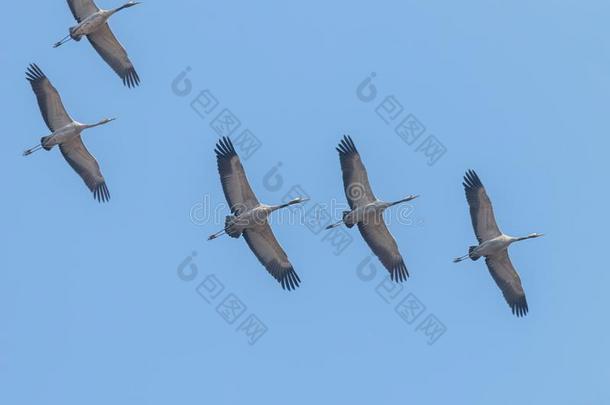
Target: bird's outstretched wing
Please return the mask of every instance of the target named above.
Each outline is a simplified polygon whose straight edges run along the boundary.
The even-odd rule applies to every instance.
[[[512,313],[519,317],[525,316],[528,312],[528,306],[520,278],[509,258],[507,250],[501,252],[487,257],[486,263],[493,278],[503,294],[512,311]]]
[[[290,262],[285,252],[280,245],[274,235],[268,223],[264,224],[266,225],[257,228],[247,229],[244,231],[243,235],[248,245],[258,259],[265,267],[268,271],[281,285],[283,289],[292,290],[297,288],[301,281]]]
[[[361,234],[368,245],[384,266],[390,273],[392,280],[399,282],[405,281],[408,278],[409,274],[403,259],[398,249],[397,243],[389,231],[385,223],[381,214],[376,214],[371,216],[366,220],[358,223],[358,227]]]
[[[65,159],[70,165],[80,176],[84,181],[88,188],[93,192],[94,198],[100,202],[106,202],[110,200],[110,195],[98,163],[91,153],[85,147],[80,136],[63,143],[59,147]]]
[[[95,31],[87,36],[88,39],[95,49],[106,62],[119,76],[127,87],[131,88],[139,85],[140,79],[124,48],[116,38],[112,32],[108,24],[106,23]]]
[[[59,94],[39,67],[35,64],[30,64],[26,72],[26,78],[29,81],[36,96],[41,113],[46,124],[50,131],[53,132],[69,124],[73,121],[65,109]]]
[[[492,204],[480,179],[473,170],[469,170],[464,177],[463,185],[465,189],[466,197],[470,208],[470,212],[472,223],[476,237],[480,243],[501,235],[494,216]]]
[[[93,0],[67,0],[68,4],[73,15],[77,22],[79,23],[91,15],[100,10],[96,5]]]
[[[260,204],[250,186],[244,170],[239,158],[231,141],[228,137],[223,137],[217,142],[215,151],[216,155],[219,174],[224,193],[232,213],[236,215],[254,208]]]
[[[376,198],[372,191],[368,178],[367,171],[363,164],[359,154],[351,137],[345,135],[336,149],[339,153],[341,167],[342,171],[345,194],[351,209],[353,209],[374,202]]]

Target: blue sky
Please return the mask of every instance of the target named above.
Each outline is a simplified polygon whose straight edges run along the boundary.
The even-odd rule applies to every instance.
[[[607,312],[609,275],[605,268],[608,150],[610,88],[607,2],[391,1],[370,2],[149,2],[116,15],[110,25],[129,52],[143,83],[135,90],[127,90],[86,41],[50,48],[74,24],[66,3],[59,1],[6,4],[0,57],[4,139],[0,160],[3,188],[0,265],[0,402],[15,404],[151,404],[336,403],[601,404],[610,402]],[[344,132],[352,135],[362,155],[377,197],[390,200],[417,193],[409,223],[390,225],[412,275],[401,290],[385,291],[384,272],[354,228],[351,243],[338,255],[329,240],[298,223],[274,224],[274,230],[304,283],[296,292],[284,292],[257,262],[242,239],[204,240],[222,224],[200,218],[201,206],[216,207],[224,202],[212,149],[218,136],[210,123],[226,108],[242,123],[233,136],[249,129],[262,146],[243,163],[260,201],[277,204],[297,184],[313,198],[310,204],[344,201],[336,145]],[[47,132],[23,72],[29,62],[37,62],[59,90],[71,115],[83,123],[116,116],[118,120],[85,133],[85,144],[99,160],[113,198],[109,204],[98,205],[56,150],[23,158],[20,153]],[[475,241],[460,180],[467,168],[476,169],[490,193],[502,231],[516,235],[542,231],[548,236],[513,246],[510,254],[526,289],[530,312],[523,320],[513,316],[482,262],[450,263]],[[426,130],[411,146],[395,133],[395,126],[411,113]],[[433,166],[418,145],[432,134],[447,150]],[[400,116],[386,125],[376,108],[390,96],[404,108]],[[402,320],[395,310],[404,299],[417,300],[424,309],[416,319]],[[190,105],[206,91],[219,103],[209,115],[201,117]],[[375,99],[367,103],[357,97],[357,87],[374,71]],[[236,298],[245,308],[238,318],[223,319],[222,304]],[[267,329],[253,345],[243,326],[255,318]],[[428,318],[442,323],[445,332],[432,344],[423,323]],[[102,1],[100,7],[116,7],[117,1]],[[189,86],[179,76],[188,67]]]

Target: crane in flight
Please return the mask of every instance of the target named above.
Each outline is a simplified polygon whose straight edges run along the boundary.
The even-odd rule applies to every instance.
[[[344,224],[350,229],[356,224],[362,236],[373,252],[389,272],[392,280],[398,282],[405,281],[409,275],[408,271],[395,240],[389,231],[383,219],[383,213],[387,208],[416,199],[418,195],[410,195],[405,198],[392,202],[378,201],[371,188],[366,169],[351,137],[346,135],[341,141],[337,148],[339,155],[343,178],[345,194],[351,211],[343,211],[343,218],[336,223],[329,225],[327,230]]]
[[[279,282],[283,289],[292,290],[298,287],[301,281],[281,246],[275,237],[268,222],[268,216],[273,212],[288,206],[305,202],[307,199],[299,197],[281,205],[268,205],[260,203],[251,188],[240,160],[231,141],[228,137],[223,137],[217,142],[215,151],[220,179],[224,193],[232,214],[226,217],[224,228],[220,231],[210,236],[208,240],[215,239],[224,234],[228,235],[233,238],[238,238],[243,235],[249,247],[261,263],[274,278]]]
[[[84,145],[81,136],[83,130],[106,124],[114,120],[106,118],[94,124],[82,124],[72,119],[64,108],[60,95],[37,65],[31,63],[26,72],[26,77],[35,93],[42,116],[50,131],[50,135],[42,137],[39,144],[32,148],[26,150],[22,155],[27,156],[41,149],[49,151],[57,145],[68,164],[77,172],[98,202],[107,202],[111,197],[98,163]]]
[[[474,170],[470,170],[465,173],[463,185],[465,190],[466,198],[470,208],[470,214],[472,223],[479,245],[469,247],[468,253],[463,256],[454,259],[455,264],[468,258],[475,261],[484,256],[489,271],[498,286],[511,309],[513,314],[519,317],[525,316],[529,310],[524,290],[520,278],[511,261],[508,254],[508,248],[512,243],[543,236],[543,234],[534,233],[521,237],[513,237],[502,233],[496,222],[491,202],[479,177]]]
[[[61,40],[57,42],[52,46],[56,48],[71,40],[80,41],[85,35],[89,41],[98,53],[106,62],[119,76],[127,87],[131,88],[139,85],[140,79],[124,48],[116,38],[112,32],[107,22],[112,15],[124,9],[140,4],[140,2],[134,1],[130,1],[119,7],[106,10],[98,8],[93,0],[67,0],[68,4],[73,15],[77,22],[77,25],[69,28],[69,34]]]

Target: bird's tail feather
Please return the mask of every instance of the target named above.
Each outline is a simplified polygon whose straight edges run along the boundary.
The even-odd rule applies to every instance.
[[[351,223],[347,221],[346,220],[347,215],[352,211],[343,211],[343,222],[348,228],[352,228],[354,225],[354,223]]]
[[[235,216],[226,216],[225,221],[225,231],[230,237],[235,238],[239,238],[241,234],[241,232],[235,229],[232,225],[234,225]]]
[[[82,39],[82,35],[74,35],[74,32],[77,27],[75,26],[69,28],[69,32],[70,36],[73,40],[78,42],[79,41]]]
[[[478,260],[481,256],[474,253],[472,252],[478,247],[476,246],[470,246],[469,249],[469,258],[474,261]]]
[[[40,141],[41,145],[44,149],[48,151],[52,149],[53,145],[46,145],[47,141],[53,136],[43,136]]]

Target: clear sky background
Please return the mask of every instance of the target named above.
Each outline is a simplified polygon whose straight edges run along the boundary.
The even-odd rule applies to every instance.
[[[0,280],[0,404],[335,404],[452,403],[475,404],[610,404],[607,237],[608,107],[610,100],[609,2],[603,1],[512,1],[245,2],[149,1],[114,16],[110,25],[128,51],[143,81],[139,89],[127,90],[86,41],[50,48],[75,23],[64,0],[5,3],[0,51],[3,142],[0,154],[2,185]],[[303,282],[298,291],[284,292],[239,239],[204,240],[223,225],[201,216],[201,208],[224,204],[213,151],[218,135],[209,123],[226,107],[242,122],[234,136],[249,128],[262,146],[243,163],[259,200],[278,204],[294,185],[300,185],[317,203],[344,202],[336,145],[345,132],[354,136],[378,198],[390,200],[418,193],[409,221],[389,225],[412,275],[402,289],[383,293],[385,273],[354,228],[352,243],[338,256],[330,241],[299,223],[274,223],[273,228]],[[83,123],[116,116],[118,120],[85,133],[85,143],[100,163],[113,198],[109,204],[99,205],[56,150],[23,158],[20,153],[48,133],[23,72],[29,62],[37,62],[61,94],[69,113]],[[476,168],[491,196],[501,230],[512,235],[545,232],[546,237],[513,245],[510,254],[526,289],[530,313],[522,320],[513,316],[482,262],[450,263],[475,241],[460,179],[467,168]],[[394,132],[397,122],[412,113],[427,130],[412,146]],[[405,108],[398,120],[387,125],[375,110],[390,95]],[[418,145],[433,134],[447,151],[432,167]],[[247,310],[230,324],[216,311],[226,298],[237,297]],[[417,319],[402,320],[394,308],[407,296],[426,306]],[[214,112],[202,118],[190,106],[204,89],[219,101]],[[373,72],[377,97],[369,103],[357,98],[357,86]],[[205,280],[221,282],[224,288],[209,304],[196,290]],[[253,314],[267,327],[254,343],[241,326]],[[425,320],[438,320],[446,332],[440,336],[426,335]],[[193,274],[191,282],[178,278],[179,269]],[[189,66],[188,83],[175,78]],[[118,6],[118,1],[99,1],[103,8]]]

